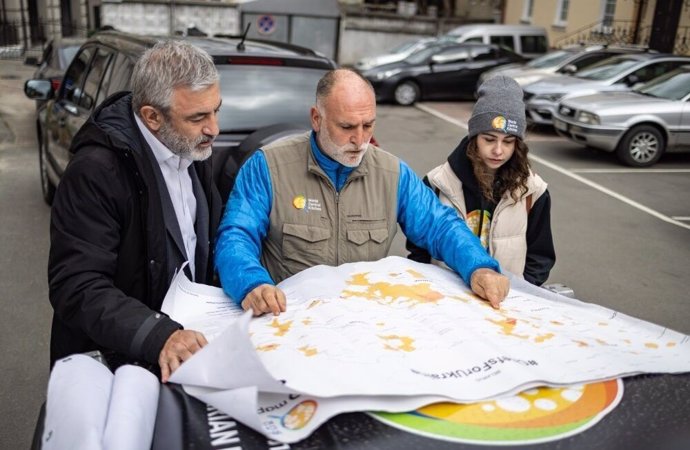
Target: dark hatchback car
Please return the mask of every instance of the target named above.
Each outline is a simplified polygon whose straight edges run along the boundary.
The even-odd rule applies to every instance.
[[[220,133],[213,146],[215,179],[225,199],[234,185],[234,177],[240,165],[255,149],[276,139],[310,129],[309,109],[313,102],[316,85],[325,72],[336,67],[333,61],[306,48],[285,44],[237,38],[211,38],[187,37],[186,40],[205,50],[213,57],[220,74],[220,84],[223,101],[219,116]],[[51,205],[56,187],[71,157],[70,146],[73,137],[95,108],[106,98],[116,92],[128,89],[134,64],[145,49],[154,45],[156,38],[109,31],[96,34],[82,46],[64,76],[64,81],[56,92],[49,80],[29,79],[25,84],[25,93],[29,98],[48,101],[37,111],[36,125],[39,147],[39,159],[42,188],[45,201]]]
[[[478,78],[485,71],[504,64],[526,61],[526,58],[502,47],[487,44],[463,43],[430,47],[413,54],[402,61],[385,65],[363,72],[364,76],[372,83],[376,92],[377,100],[384,102],[393,101],[402,105],[410,105],[420,100],[448,100],[466,98],[472,98]]]
[[[76,54],[80,47],[86,40],[85,38],[63,38],[59,39],[50,40],[44,48],[40,59],[33,57],[28,57],[24,60],[27,65],[38,66],[33,75],[32,79],[46,79],[51,81],[54,91],[58,90],[64,73]],[[43,103],[41,100],[36,102],[37,109]]]

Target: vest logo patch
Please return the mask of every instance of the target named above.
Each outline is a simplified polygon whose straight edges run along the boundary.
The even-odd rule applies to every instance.
[[[322,205],[319,199],[306,198],[305,196],[300,194],[294,197],[292,201],[292,205],[299,210],[303,210],[307,212],[312,211],[322,211]]]
[[[292,202],[292,203],[295,208],[301,210],[305,208],[306,204],[306,199],[304,195],[299,195],[295,197],[294,198]]]

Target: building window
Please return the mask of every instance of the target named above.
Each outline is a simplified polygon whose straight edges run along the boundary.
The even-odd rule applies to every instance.
[[[531,23],[532,17],[533,8],[533,4],[534,0],[523,0],[523,11],[521,21],[527,23]]]
[[[555,26],[565,26],[567,23],[568,14],[569,6],[569,0],[560,0],[558,4],[555,20]]]
[[[617,0],[602,0],[602,12],[601,16],[602,30],[604,32],[611,32],[606,30],[612,30],[615,13],[616,5]]]

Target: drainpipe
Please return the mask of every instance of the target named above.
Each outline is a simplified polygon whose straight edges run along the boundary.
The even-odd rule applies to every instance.
[[[639,0],[637,9],[636,14],[635,24],[634,26],[632,43],[637,45],[642,18],[642,14],[647,0]]]

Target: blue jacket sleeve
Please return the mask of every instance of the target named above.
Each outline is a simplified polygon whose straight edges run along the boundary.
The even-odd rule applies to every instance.
[[[427,250],[435,259],[444,261],[447,265],[458,273],[468,285],[474,271],[480,268],[490,268],[500,272],[499,263],[488,254],[479,241],[453,209],[442,204],[434,194],[402,160],[400,166],[400,176],[398,190],[398,221],[406,237],[414,244]]]
[[[215,262],[223,290],[232,300],[239,304],[252,289],[261,284],[275,284],[266,269],[261,265],[260,258],[263,240],[267,236],[272,200],[272,189],[270,176],[263,152],[259,150],[248,159],[239,171],[218,231],[215,255]]]

